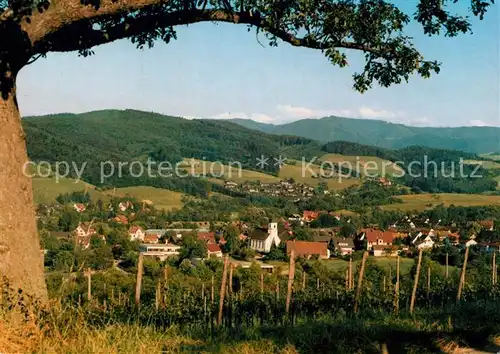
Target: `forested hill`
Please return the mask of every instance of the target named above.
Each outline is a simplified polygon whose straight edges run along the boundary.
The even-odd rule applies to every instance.
[[[60,161],[74,163],[78,166],[86,165],[83,176],[85,181],[101,187],[152,186],[198,195],[206,195],[209,190],[225,193],[223,187],[206,179],[177,177],[167,178],[153,178],[145,174],[140,178],[132,176],[127,166],[121,175],[116,173],[105,180],[101,181],[101,163],[109,161],[116,167],[119,162],[141,161],[145,163],[149,158],[157,162],[167,161],[174,164],[186,157],[227,163],[237,161],[246,169],[256,169],[256,159],[263,155],[273,161],[273,157],[284,156],[290,159],[310,159],[330,153],[345,155],[374,156],[400,163],[403,170],[413,161],[420,161],[425,166],[425,158],[443,164],[446,171],[458,170],[460,158],[472,160],[480,159],[475,154],[421,147],[411,147],[395,150],[339,141],[324,144],[307,138],[285,135],[273,135],[246,128],[228,121],[208,120],[192,120],[132,110],[107,110],[75,115],[67,114],[23,118],[29,156],[33,161],[54,163]],[[435,177],[406,177],[399,182],[417,190],[439,192],[479,192],[496,190],[498,172],[485,170],[481,179],[457,177],[453,178],[441,178],[442,171]],[[279,168],[270,162],[262,172],[277,174]],[[470,173],[476,167],[467,165],[463,168]],[[78,177],[73,174],[69,177]]]
[[[347,141],[387,148],[394,149],[417,145],[442,149],[459,150],[476,153],[484,153],[500,151],[500,128],[494,127],[457,127],[453,128],[443,127],[414,127],[391,123],[379,120],[342,118],[338,117],[327,117],[320,119],[305,119],[281,125],[265,124],[246,119],[233,119],[232,121],[248,128],[274,134],[283,134],[300,136],[324,142],[337,141]]]
[[[239,161],[246,168],[255,168],[256,158],[261,156],[274,157],[282,154],[288,157],[317,156],[321,153],[319,143],[305,138],[266,134],[245,128],[231,122],[212,120],[190,120],[182,118],[132,110],[108,110],[79,114],[62,114],[37,117],[27,117],[22,119],[27,139],[28,156],[35,161],[74,161],[80,164],[86,161],[90,166],[86,169],[94,171],[85,176],[88,182],[99,184],[96,174],[97,163],[108,161],[146,161],[149,157],[156,161],[167,161],[174,164],[184,158],[192,158],[226,162]],[[274,173],[276,168],[270,163],[267,172]]]

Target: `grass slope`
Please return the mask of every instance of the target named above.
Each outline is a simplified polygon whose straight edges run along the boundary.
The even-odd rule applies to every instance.
[[[327,154],[319,158],[323,161],[328,161],[337,166],[343,166],[357,170],[363,175],[373,176],[376,175],[393,175],[395,174],[401,176],[402,170],[399,166],[388,160],[373,156],[349,156],[338,154]]]
[[[188,173],[195,176],[197,175],[206,176],[212,175],[217,176],[218,181],[223,180],[233,181],[237,183],[242,183],[246,181],[259,181],[263,183],[275,183],[280,181],[280,178],[272,175],[256,171],[249,170],[241,168],[241,169],[236,165],[230,165],[193,159],[185,159],[182,168]],[[214,181],[214,178],[210,179]]]
[[[116,188],[116,196],[131,196],[141,201],[149,201],[153,202],[154,206],[159,209],[171,210],[175,208],[179,209],[182,208],[182,193],[172,191],[153,187],[143,186],[134,187]]]
[[[399,196],[397,197],[403,200],[403,204],[399,203],[381,206],[385,210],[416,210],[420,211],[442,204],[448,206],[452,204],[456,206],[472,206],[495,205],[500,206],[500,196],[490,195],[468,194],[458,194],[445,193],[441,194],[420,194]]]
[[[33,194],[35,203],[40,204],[51,204],[56,202],[56,199],[59,195],[69,193],[87,190],[90,195],[92,200],[96,200],[100,199],[104,201],[111,199],[106,193],[96,190],[94,186],[85,182],[67,178],[62,178],[58,180],[52,177],[45,178],[41,177],[32,177],[33,189]]]
[[[282,179],[288,179],[293,178],[298,183],[304,183],[311,186],[317,186],[319,183],[323,182],[327,184],[330,190],[340,190],[360,183],[360,180],[356,178],[338,178],[340,177],[325,178],[321,177],[320,168],[319,166],[312,165],[308,167],[314,172],[310,171],[303,166],[302,161],[295,161],[295,165],[291,164],[282,166],[279,172],[279,177]],[[324,172],[328,174],[328,170]],[[306,163],[303,165],[307,165],[307,161]]]

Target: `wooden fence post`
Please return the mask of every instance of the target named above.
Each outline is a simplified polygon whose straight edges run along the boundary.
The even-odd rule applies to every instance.
[[[155,307],[158,312],[160,304],[161,298],[161,292],[160,281],[157,282],[155,297]]]
[[[289,314],[291,300],[292,298],[292,292],[294,279],[295,271],[295,251],[291,249],[290,258],[289,268],[288,285],[287,289],[286,306],[286,314]]]
[[[321,279],[317,278],[317,282],[316,287],[318,291],[320,287],[320,280]]]
[[[89,302],[92,300],[91,285],[91,270],[92,269],[88,268],[85,274],[87,278],[87,298]]]
[[[431,271],[430,264],[428,265],[427,274],[427,298],[429,301],[430,296],[431,284]]]
[[[396,313],[398,312],[399,308],[399,292],[400,282],[399,284],[400,278],[400,257],[398,254],[397,258],[396,277],[395,292],[394,305],[394,309]]]
[[[492,285],[496,285],[496,249],[493,254],[492,263]]]
[[[350,282],[349,273],[349,269],[346,269],[345,274],[345,286],[346,290],[349,290],[350,288]],[[318,286],[317,288],[319,288]]]
[[[230,263],[229,276],[229,292],[231,295],[232,298],[233,286],[233,270],[234,266],[233,263]]]
[[[165,265],[164,270],[164,276],[165,286],[168,290],[168,265]]]
[[[417,288],[418,288],[418,283],[421,265],[422,257],[423,250],[421,249],[419,250],[419,254],[416,272],[414,282],[411,299],[410,306],[410,313],[413,313],[415,304]]]
[[[211,305],[215,304],[214,303],[214,277],[212,274],[211,283]]]
[[[369,254],[366,250],[363,255],[361,266],[358,279],[357,289],[354,306],[354,312],[357,313],[359,308],[359,303],[361,295],[362,289],[362,285],[364,274],[366,262],[367,259]]]
[[[446,271],[445,275],[447,279],[449,275],[449,274],[448,267],[449,269],[448,263],[449,265],[448,260],[448,253],[446,253]]]
[[[352,262],[352,257],[350,257],[349,260],[348,277],[349,278],[348,283],[348,288],[351,289],[352,289],[354,285],[353,282]]]
[[[468,260],[469,248],[467,245],[464,258],[464,261],[461,273],[459,287],[457,293],[457,302],[459,302],[461,298],[463,288],[465,284],[465,278],[467,262]]]
[[[264,289],[264,275],[261,270],[260,277],[260,286],[261,298],[263,297]]]
[[[224,265],[221,284],[220,293],[219,306],[219,310],[217,322],[217,324],[219,327],[222,323],[223,314],[224,300],[226,289],[226,285],[227,277],[228,269],[227,271],[229,260],[228,256],[227,254],[224,260]]]
[[[302,276],[302,290],[305,291],[306,287],[306,279],[307,275],[305,271],[303,271]]]
[[[138,263],[137,268],[136,287],[135,292],[135,302],[138,307],[140,304],[141,289],[142,285],[143,267],[143,255],[142,251],[139,255]]]
[[[278,301],[280,297],[280,291],[279,276],[277,277],[276,286],[276,300]]]

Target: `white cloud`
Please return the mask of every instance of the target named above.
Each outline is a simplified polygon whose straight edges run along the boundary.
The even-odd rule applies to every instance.
[[[249,115],[243,112],[229,112],[225,113],[222,113],[211,117],[211,118],[218,119],[232,119],[236,118],[247,119],[251,119],[258,122],[269,123],[275,122],[276,118],[270,116],[262,113],[253,113]]]
[[[294,118],[298,119],[309,118],[321,118],[327,116],[333,116],[331,115],[346,117],[351,117],[355,116],[355,112],[351,110],[345,109],[336,110],[332,109],[333,110],[316,109],[291,105],[287,104],[288,105],[277,105],[276,110],[288,118]]]
[[[359,109],[359,113],[361,117],[366,118],[382,119],[383,118],[394,118],[398,117],[398,114],[394,112],[387,110],[381,109],[379,110],[370,108],[370,107],[363,106]]]
[[[480,120],[474,119],[476,120],[471,120],[469,123],[470,126],[484,127],[485,126],[492,126],[492,124],[490,124],[482,120]]]

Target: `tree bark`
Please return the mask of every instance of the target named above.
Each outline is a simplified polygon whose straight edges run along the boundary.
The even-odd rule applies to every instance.
[[[47,299],[47,291],[44,277],[43,254],[40,248],[40,243],[35,218],[31,178],[24,171],[24,166],[28,160],[25,142],[25,138],[21,123],[20,114],[17,103],[15,86],[8,92],[3,91],[0,95],[0,230],[0,275],[6,276],[10,286],[14,289],[21,289],[26,293],[38,299],[43,300]],[[14,74],[7,73],[0,76]]]

